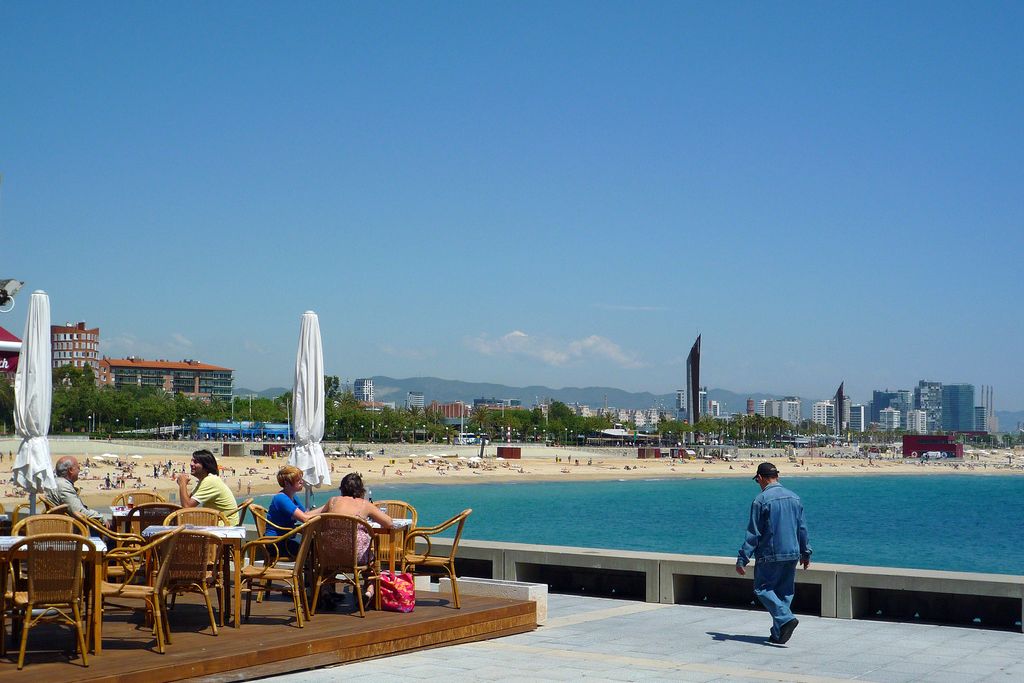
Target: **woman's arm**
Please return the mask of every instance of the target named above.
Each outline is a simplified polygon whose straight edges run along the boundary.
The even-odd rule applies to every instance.
[[[372,519],[380,524],[382,528],[389,529],[393,527],[393,519],[385,513],[381,512],[377,507],[368,501],[365,501],[365,511],[368,518]]]

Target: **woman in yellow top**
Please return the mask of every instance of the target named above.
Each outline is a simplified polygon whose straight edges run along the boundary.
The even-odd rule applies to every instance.
[[[219,469],[214,455],[206,449],[193,452],[191,463],[191,473],[199,482],[195,489],[189,495],[187,488],[190,476],[184,473],[178,475],[176,481],[179,487],[179,498],[183,507],[203,507],[217,510],[227,516],[229,524],[233,526],[238,525],[237,503],[229,488],[218,476]]]

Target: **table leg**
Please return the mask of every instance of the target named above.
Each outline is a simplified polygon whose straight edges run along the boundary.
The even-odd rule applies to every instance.
[[[231,546],[234,571],[233,572],[233,591],[234,595],[233,608],[234,624],[235,628],[240,628],[241,622],[241,570],[242,566],[241,547],[242,543],[240,539],[234,539]]]

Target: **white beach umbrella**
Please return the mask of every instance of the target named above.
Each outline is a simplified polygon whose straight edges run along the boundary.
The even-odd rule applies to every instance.
[[[331,485],[329,466],[326,461],[321,443],[324,432],[324,416],[325,394],[322,345],[318,317],[313,311],[306,311],[302,317],[295,369],[292,418],[296,444],[289,457],[289,463],[303,471],[303,479],[309,486]],[[308,508],[310,493],[308,486],[306,491],[306,503]]]
[[[52,381],[50,331],[50,307],[48,297],[44,291],[35,291],[31,297],[19,363],[15,378],[15,426],[17,434],[22,438],[12,471],[15,482],[30,493],[30,512],[35,513],[35,495],[48,489],[53,490],[57,486],[52,467],[48,437],[52,400]]]

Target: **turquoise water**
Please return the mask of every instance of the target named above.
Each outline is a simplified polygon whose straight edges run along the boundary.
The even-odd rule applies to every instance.
[[[759,489],[752,480],[719,479],[583,482],[494,483],[466,485],[372,485],[374,499],[406,499],[418,509],[420,526],[438,523],[466,508],[474,508],[463,535],[470,539],[600,548],[734,556],[743,538],[749,504]],[[784,484],[803,498],[815,560],[832,563],[1019,574],[1024,574],[1024,550],[1017,539],[1024,517],[1024,477],[939,476],[787,477]],[[321,492],[318,497],[322,503],[328,494]]]

